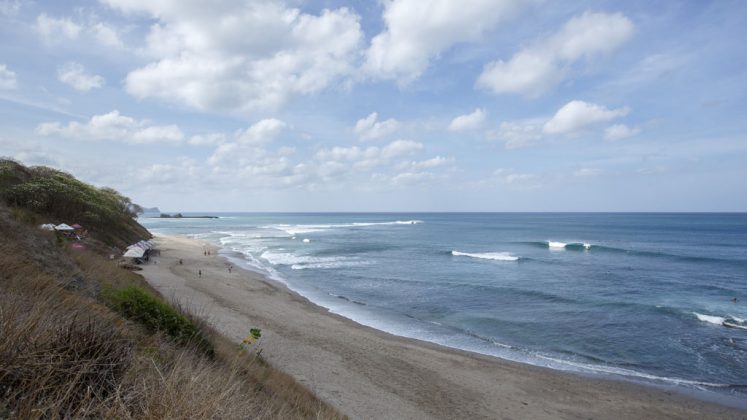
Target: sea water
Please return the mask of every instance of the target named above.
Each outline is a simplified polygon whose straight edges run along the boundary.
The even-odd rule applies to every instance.
[[[154,233],[186,235],[215,242],[234,261],[266,274],[335,313],[390,333],[536,365],[723,392],[747,399],[747,328],[747,286],[747,214],[392,214],[275,214],[217,213],[218,219],[165,219],[141,217],[140,222]]]

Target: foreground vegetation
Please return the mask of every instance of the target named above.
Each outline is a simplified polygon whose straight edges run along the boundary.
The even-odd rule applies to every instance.
[[[78,198],[64,202],[72,207],[62,210],[42,199],[28,203],[18,198],[24,195],[18,185],[39,185],[32,176],[22,183],[5,181],[0,187],[0,196],[9,198],[12,208],[0,202],[0,308],[0,418],[338,418],[342,417],[290,377],[264,362],[252,347],[231,342],[194,317],[162,299],[139,275],[123,269],[101,255],[92,241],[86,249],[74,249],[51,233],[35,228],[36,219],[56,214],[66,214],[78,221],[117,220],[125,212],[96,215],[96,206],[80,205],[93,215],[77,217],[70,212]],[[129,236],[140,229],[121,219],[118,232],[130,231],[125,238],[103,235],[98,238],[108,246],[137,239]],[[85,193],[101,201],[100,206],[114,206],[103,197],[111,193],[83,185]],[[50,170],[22,168],[33,173],[53,173],[63,185],[72,185],[78,181]]]

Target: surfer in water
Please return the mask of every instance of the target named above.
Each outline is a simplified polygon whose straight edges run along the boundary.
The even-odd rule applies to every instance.
[[[734,296],[731,300],[732,303],[735,304],[737,303],[737,298],[735,297]]]

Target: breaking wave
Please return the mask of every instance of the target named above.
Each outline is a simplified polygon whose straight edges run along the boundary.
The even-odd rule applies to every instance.
[[[293,270],[316,269],[331,269],[345,267],[350,267],[368,265],[369,262],[355,258],[347,257],[321,257],[305,255],[298,255],[291,253],[270,251],[266,251],[261,254],[260,258],[265,260],[274,266],[282,265],[289,266]]]
[[[420,220],[396,220],[398,221],[376,222],[359,222],[335,224],[300,224],[296,225],[284,224],[278,224],[262,226],[261,228],[281,230],[290,235],[294,235],[317,232],[333,229],[346,228],[351,228],[375,226],[396,225],[414,225],[424,223]]]
[[[461,256],[474,258],[481,259],[501,261],[518,261],[520,257],[515,256],[507,252],[497,252],[475,253],[470,253],[453,250],[450,255],[457,256]]]

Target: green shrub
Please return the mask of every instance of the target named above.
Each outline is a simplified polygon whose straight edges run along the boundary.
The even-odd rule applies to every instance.
[[[161,331],[174,339],[177,343],[185,345],[194,345],[211,357],[214,355],[213,347],[195,324],[186,317],[178,312],[175,308],[151,295],[139,287],[132,286],[121,289],[112,290],[108,295],[108,299],[112,308],[127,318],[139,323],[152,331]]]

